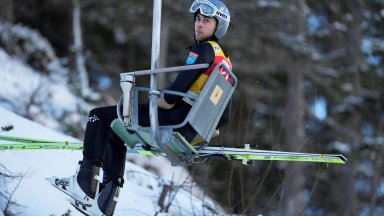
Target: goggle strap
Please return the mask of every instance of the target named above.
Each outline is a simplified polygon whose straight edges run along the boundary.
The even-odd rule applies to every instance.
[[[223,19],[229,22],[230,20],[229,15],[225,13],[218,10],[217,7],[210,2],[203,0],[199,1],[195,1],[192,5],[189,12],[194,13],[199,9],[200,9],[200,13],[206,16],[218,16]],[[206,13],[201,5],[205,5],[211,8],[214,11],[211,13]]]

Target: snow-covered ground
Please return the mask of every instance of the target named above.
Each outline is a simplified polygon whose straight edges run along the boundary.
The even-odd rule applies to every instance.
[[[74,174],[78,160],[81,160],[81,151],[61,150],[6,150],[0,152],[0,163],[13,173],[25,173],[25,177],[21,180],[20,185],[18,180],[13,180],[5,185],[4,182],[0,182],[0,192],[4,194],[15,192],[11,198],[23,207],[12,207],[11,210],[19,215],[61,215],[70,210],[72,215],[81,215],[67,202],[63,193],[56,189],[47,182],[45,178],[55,175],[64,177],[69,176]],[[164,185],[173,183],[174,189],[167,197],[165,202],[172,202],[168,215],[224,215],[223,211],[195,187],[194,187],[188,174],[181,167],[171,167],[168,162],[163,158],[156,158],[157,162],[159,176],[147,171],[141,167],[129,162],[126,163],[125,183],[121,192],[115,215],[153,215],[160,210],[158,203],[159,198]],[[71,137],[61,134],[36,123],[21,117],[1,107],[0,108],[0,127],[12,125],[13,129],[8,132],[0,132],[1,136],[12,136],[34,138],[49,140],[59,140],[80,141]],[[140,158],[142,165],[147,160],[146,156],[138,156],[130,159],[138,161]],[[2,211],[6,204],[6,200],[0,196],[0,207]],[[209,208],[219,212],[214,214]],[[0,141],[0,145],[7,142],[5,141]],[[176,195],[173,200],[172,195]]]

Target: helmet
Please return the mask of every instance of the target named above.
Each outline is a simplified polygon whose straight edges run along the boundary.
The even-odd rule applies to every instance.
[[[225,5],[225,4],[218,0],[195,0],[192,4],[190,8],[190,13],[196,13],[199,9],[201,14],[206,15],[204,16],[214,17],[218,20],[218,24],[216,30],[214,34],[216,38],[220,38],[224,36],[228,28],[230,20],[230,14],[228,9]]]

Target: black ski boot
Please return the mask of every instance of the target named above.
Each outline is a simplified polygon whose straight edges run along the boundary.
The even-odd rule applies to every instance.
[[[108,216],[112,216],[114,212],[117,204],[120,190],[122,184],[116,184],[115,182],[111,181],[109,182],[108,182],[100,193],[96,198],[97,206],[102,213]]]
[[[92,164],[88,161],[84,159],[84,160],[79,162],[78,168],[75,175],[65,178],[61,178],[54,176],[47,179],[50,183],[61,191],[65,193],[71,197],[87,205],[92,205],[96,195],[98,193],[99,183],[99,178],[100,166],[96,166]]]
[[[91,163],[85,159],[81,162],[81,163],[79,171],[76,178],[77,182],[82,190],[85,194],[93,199],[95,198],[98,192],[99,182],[100,169],[101,165],[100,163],[100,166],[96,166]]]

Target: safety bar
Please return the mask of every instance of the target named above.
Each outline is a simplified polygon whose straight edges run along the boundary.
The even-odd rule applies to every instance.
[[[191,95],[181,92],[169,90],[160,90],[158,91],[160,95],[164,95],[167,94],[179,96],[184,97],[188,97],[192,99],[195,99],[199,96],[195,95]],[[134,87],[135,90],[145,92],[150,92],[150,88],[142,87]]]
[[[189,65],[181,66],[171,67],[155,69],[151,70],[144,70],[129,72],[121,73],[120,76],[120,80],[122,81],[126,81],[126,76],[130,77],[132,75],[139,76],[143,75],[158,74],[162,73],[179,72],[188,70],[192,70],[208,68],[209,66],[209,64],[204,63],[202,64]]]

